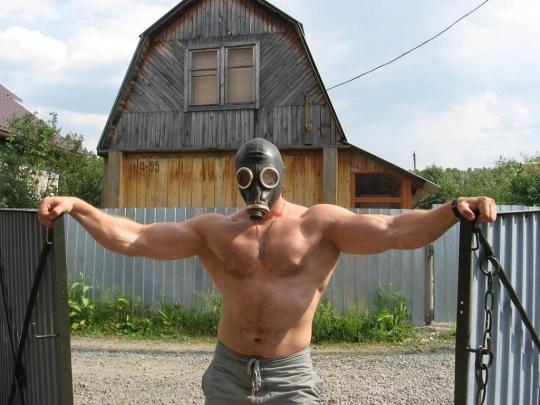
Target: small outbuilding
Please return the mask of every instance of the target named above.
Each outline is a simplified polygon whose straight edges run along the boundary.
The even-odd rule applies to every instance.
[[[409,208],[436,189],[433,183],[348,143],[306,42],[302,24],[264,0],[184,0],[140,35],[140,40],[98,145],[98,154],[105,158],[103,207],[154,207],[177,206],[206,207],[234,207],[244,205],[235,185],[234,155],[237,148],[247,140],[256,137],[263,137],[277,145],[283,154],[286,168],[284,198],[308,206],[322,202],[335,203],[345,207]]]

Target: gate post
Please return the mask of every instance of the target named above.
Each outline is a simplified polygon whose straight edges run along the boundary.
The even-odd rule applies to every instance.
[[[471,248],[473,223],[463,218],[462,217],[460,224],[459,257],[457,305],[456,328],[455,367],[454,402],[457,405],[465,405],[467,401],[469,365],[470,354],[467,350],[470,338],[470,305],[472,268],[472,259]]]

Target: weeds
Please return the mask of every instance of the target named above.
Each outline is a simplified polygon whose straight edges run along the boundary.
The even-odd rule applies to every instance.
[[[73,333],[84,335],[111,335],[152,338],[182,338],[186,336],[216,336],[218,324],[222,311],[222,300],[220,296],[213,295],[203,297],[205,310],[190,308],[163,300],[159,307],[143,305],[140,300],[134,300],[124,297],[113,298],[111,294],[94,301],[89,297],[92,287],[85,284],[82,278],[78,282],[74,282],[69,289],[70,323]],[[400,295],[381,288],[377,292],[376,306],[374,312],[362,311],[351,311],[342,315],[338,313],[332,308],[328,299],[323,299],[320,303],[313,322],[313,342],[354,342],[375,341],[398,342],[411,335],[413,330],[409,309],[404,298]]]
[[[393,293],[387,288],[378,288],[376,304],[374,312],[364,311],[350,311],[342,315],[338,313],[332,308],[328,299],[323,298],[317,310],[313,323],[312,343],[326,342],[357,342],[374,341],[399,342],[413,333],[410,311],[404,298],[398,293]]]

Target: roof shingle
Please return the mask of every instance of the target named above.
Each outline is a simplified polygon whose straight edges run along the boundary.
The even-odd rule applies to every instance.
[[[23,116],[31,113],[27,109],[23,107],[20,103],[22,100],[13,93],[6,88],[0,84],[0,138],[7,138],[9,131],[9,125],[10,121],[14,118]]]

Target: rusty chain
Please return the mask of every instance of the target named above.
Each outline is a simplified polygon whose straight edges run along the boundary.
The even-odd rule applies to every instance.
[[[468,348],[467,350],[475,354],[475,376],[478,388],[476,398],[476,404],[484,404],[486,397],[486,391],[489,379],[489,369],[493,363],[492,340],[492,334],[493,310],[495,301],[495,297],[493,291],[493,277],[497,275],[500,268],[500,264],[491,250],[488,250],[479,262],[479,266],[483,275],[486,277],[486,290],[484,296],[484,328],[482,342],[476,349]],[[480,228],[474,226],[473,230],[476,242],[476,246],[472,250],[479,250],[480,245],[478,240],[480,231]]]

